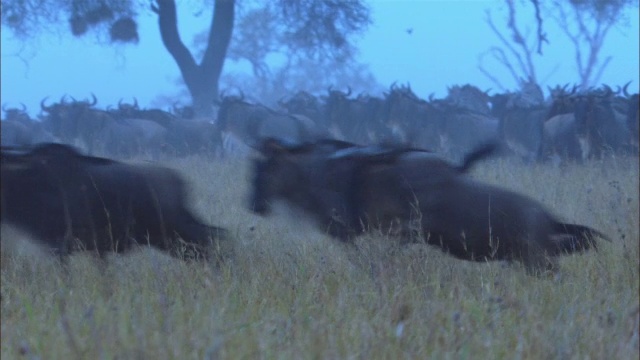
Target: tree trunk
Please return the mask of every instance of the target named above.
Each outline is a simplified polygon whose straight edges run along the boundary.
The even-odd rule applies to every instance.
[[[196,116],[213,116],[213,103],[219,98],[219,81],[227,51],[231,38],[234,23],[235,7],[235,0],[216,0],[210,30],[207,46],[201,63],[197,64],[195,60],[180,38],[177,27],[176,5],[174,0],[157,0],[156,5],[153,9],[158,15],[161,36],[163,43],[176,62],[181,72],[184,81],[189,91]]]

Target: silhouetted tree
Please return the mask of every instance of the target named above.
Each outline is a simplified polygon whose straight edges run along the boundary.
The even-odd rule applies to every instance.
[[[546,36],[542,31],[542,21],[539,15],[539,8],[537,0],[530,0],[535,9],[538,21],[538,38],[532,40],[525,37],[516,20],[517,11],[514,0],[504,0],[508,10],[507,23],[507,28],[508,34],[504,34],[495,24],[489,10],[486,10],[486,22],[500,41],[501,46],[493,46],[486,52],[480,55],[478,69],[501,89],[506,90],[500,81],[483,67],[484,56],[490,55],[503,66],[507,69],[518,85],[521,87],[525,84],[533,83],[538,84],[534,59],[536,52],[542,56],[542,43],[547,41]]]
[[[543,13],[551,16],[557,23],[574,45],[576,64],[581,87],[587,88],[597,83],[603,72],[611,60],[610,56],[601,61],[600,52],[608,32],[613,25],[620,23],[625,19],[621,16],[627,8],[638,4],[636,0],[556,0],[542,3],[537,0],[521,1],[519,6],[521,11],[528,4],[533,6],[535,23],[537,30],[534,36],[526,37],[516,21],[517,10],[518,4],[513,0],[504,0],[508,12],[506,24],[506,31],[497,27],[493,21],[491,14],[487,9],[486,22],[500,41],[500,45],[491,47],[488,51],[479,56],[479,69],[500,88],[504,90],[504,86],[484,66],[484,57],[489,54],[500,64],[505,67],[520,86],[533,83],[538,84],[534,57],[543,55],[542,47],[544,43],[550,44],[543,25]]]
[[[354,91],[359,89],[372,91],[376,86],[376,81],[367,66],[357,61],[357,49],[345,36],[361,33],[369,22],[369,10],[360,2],[330,1],[309,1],[306,8],[300,8],[300,1],[287,0],[279,3],[257,1],[253,2],[243,2],[238,9],[239,17],[228,52],[228,58],[238,63],[245,61],[251,66],[252,75],[240,72],[230,73],[223,77],[222,82],[231,87],[239,88],[265,102],[276,100],[284,94],[302,90],[313,93],[325,92],[328,86],[341,87],[351,86]],[[195,47],[204,46],[206,39],[205,33],[195,37]],[[324,17],[327,21],[324,26],[319,23]],[[301,16],[306,12],[309,16]]]
[[[609,56],[602,59],[600,53],[608,32],[614,25],[624,21],[623,12],[629,7],[638,5],[637,0],[567,0],[561,1],[555,0],[550,11],[560,27],[574,45],[575,58],[581,87],[585,89],[597,84],[603,72],[613,58]]]
[[[20,38],[27,39],[48,28],[50,24],[63,24],[66,18],[73,36],[82,36],[90,30],[108,31],[111,42],[137,43],[138,39],[137,26],[138,11],[148,11],[147,6],[133,0],[110,1],[104,0],[2,0],[2,26],[8,27]],[[194,108],[199,115],[209,115],[213,112],[212,104],[218,98],[219,81],[230,40],[234,29],[236,0],[213,0],[212,22],[205,42],[206,46],[199,64],[183,42],[177,28],[176,2],[172,0],[152,0],[149,4],[151,9],[158,17],[160,34],[164,45],[176,62],[191,97]],[[332,52],[336,49],[349,48],[349,35],[366,27],[370,21],[368,9],[360,0],[343,1],[337,0],[322,1],[302,0],[279,0],[274,2],[265,2],[279,12],[282,23],[277,25],[284,27],[292,47],[298,47],[309,52]],[[202,7],[209,7],[210,2],[204,0]]]

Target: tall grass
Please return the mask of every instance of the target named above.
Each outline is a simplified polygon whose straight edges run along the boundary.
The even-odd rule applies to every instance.
[[[220,161],[196,157],[183,160],[168,160],[165,164],[182,172],[192,184],[191,206],[207,222],[229,228],[236,241],[235,257],[219,266],[205,263],[186,263],[149,249],[110,258],[105,266],[86,254],[73,255],[66,272],[56,261],[34,251],[8,251],[8,242],[22,242],[26,236],[4,231],[1,264],[1,358],[129,359],[276,358],[542,358],[638,359],[639,353],[639,230],[638,159],[610,159],[558,168],[546,165],[526,166],[505,159],[479,164],[471,176],[526,194],[545,203],[550,210],[564,221],[590,225],[612,236],[613,243],[603,243],[598,252],[562,258],[560,274],[554,278],[531,278],[518,264],[464,262],[445,255],[437,249],[419,244],[401,246],[382,235],[361,236],[355,246],[342,244],[326,236],[298,214],[284,210],[269,218],[258,218],[246,210],[250,175],[247,160]]]

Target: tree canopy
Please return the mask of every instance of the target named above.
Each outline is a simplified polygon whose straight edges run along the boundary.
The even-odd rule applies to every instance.
[[[197,113],[209,116],[219,93],[219,82],[230,41],[236,28],[236,12],[238,8],[240,28],[248,30],[235,36],[237,46],[228,54],[232,57],[242,57],[250,60],[257,74],[265,68],[265,55],[274,49],[286,53],[304,54],[317,59],[346,59],[353,55],[354,49],[352,42],[353,35],[363,32],[371,22],[369,8],[360,0],[279,0],[272,2],[248,0],[225,0],[203,1],[200,5],[203,12],[213,8],[210,27],[201,40],[204,50],[200,53],[201,59],[197,60],[181,39],[177,26],[177,8],[175,0],[155,0],[148,2],[125,0],[114,1],[98,0],[8,0],[2,2],[1,18],[3,27],[10,29],[18,38],[27,41],[42,32],[67,26],[70,34],[79,37],[91,32],[107,32],[111,43],[136,43],[140,40],[137,28],[139,13],[151,11],[157,15],[160,35],[164,45],[178,66]],[[272,30],[270,37],[260,36],[267,29]],[[255,26],[266,27],[259,30]]]

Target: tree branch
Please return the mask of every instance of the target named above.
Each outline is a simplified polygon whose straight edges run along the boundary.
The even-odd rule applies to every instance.
[[[542,43],[549,43],[546,35],[543,31],[543,23],[540,12],[540,6],[538,0],[530,0],[533,5],[535,9],[535,16],[537,23],[537,32],[538,44],[537,53],[542,56]]]
[[[478,69],[497,86],[497,87],[501,89],[499,90],[506,91],[506,89],[499,80],[488,71],[484,68],[483,63],[484,56],[489,52],[485,52],[479,56],[478,63],[479,61]]]
[[[213,74],[202,74],[206,81],[210,81],[212,75],[220,73],[224,64],[224,60],[226,56],[227,49],[231,40],[232,31],[235,18],[235,0],[216,0],[212,20],[207,47],[204,54],[201,67],[204,69],[210,70]]]
[[[197,82],[198,78],[196,71],[197,66],[193,57],[180,38],[177,27],[176,5],[174,0],[156,0],[155,5],[152,5],[152,10],[158,14],[160,32],[163,43],[165,47],[175,60],[187,85],[191,91],[193,85]]]

